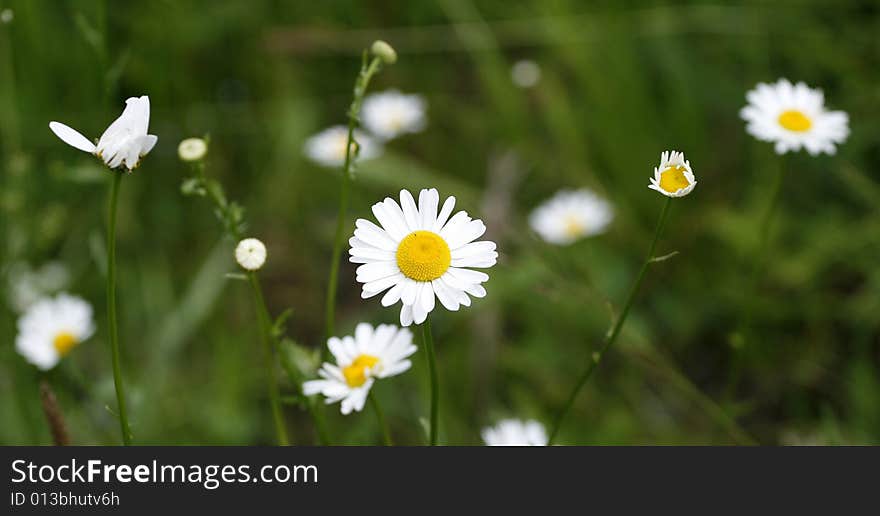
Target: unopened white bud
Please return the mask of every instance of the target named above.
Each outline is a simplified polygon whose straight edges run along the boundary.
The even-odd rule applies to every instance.
[[[238,264],[243,268],[250,271],[254,271],[260,269],[265,263],[267,255],[267,250],[264,244],[259,240],[255,238],[248,238],[240,241],[235,250],[235,257]]]
[[[188,138],[182,141],[181,142],[178,147],[178,155],[181,160],[188,162],[193,162],[202,160],[206,154],[208,148],[207,143],[203,138]]]
[[[372,54],[380,58],[386,64],[392,64],[396,62],[397,58],[397,53],[391,45],[384,41],[380,40],[376,40],[371,47]]]

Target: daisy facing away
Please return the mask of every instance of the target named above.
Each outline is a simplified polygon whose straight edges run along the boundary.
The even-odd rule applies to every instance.
[[[684,153],[675,151],[664,151],[661,156],[660,165],[655,167],[653,176],[650,180],[649,188],[655,190],[668,197],[682,197],[690,193],[696,185],[696,181],[689,161],[685,160]]]
[[[44,298],[35,303],[18,319],[18,334],[15,342],[16,350],[28,361],[42,370],[52,369],[58,362],[80,343],[90,337],[94,332],[94,326],[91,305],[82,299],[62,293],[55,297]]]
[[[50,128],[56,136],[69,145],[79,150],[93,154],[99,158],[112,170],[124,165],[130,171],[138,166],[141,158],[150,152],[157,142],[157,136],[148,134],[150,111],[150,104],[148,96],[127,98],[125,110],[102,134],[96,145],[82,134],[66,125],[55,121],[49,123]]]
[[[834,154],[836,150],[836,145],[844,142],[849,135],[848,116],[844,111],[825,111],[823,92],[819,89],[810,88],[801,81],[794,85],[786,79],[781,79],[774,84],[760,83],[745,95],[749,104],[741,109],[740,115],[747,123],[746,131],[760,141],[774,142],[776,154],[783,154],[805,148],[810,155],[817,155],[821,153]]]
[[[404,94],[396,90],[389,90],[384,92],[372,94],[366,97],[362,107],[362,121],[367,130],[377,137],[383,140],[389,140],[407,133],[416,133],[422,131],[426,124],[426,104],[424,98],[419,95],[409,94]]]
[[[330,168],[342,167],[346,158],[346,146],[348,139],[348,127],[337,125],[324,130],[314,135],[307,140],[304,146],[304,153],[312,161],[322,166]],[[358,145],[357,160],[365,160],[377,157],[382,153],[382,145],[361,131],[354,130],[354,138]]]
[[[326,399],[326,403],[330,404],[341,401],[341,411],[344,415],[362,410],[375,379],[391,377],[403,373],[411,367],[411,361],[407,359],[416,351],[416,346],[412,344],[413,334],[407,329],[385,324],[379,326],[374,329],[369,323],[359,323],[356,328],[354,336],[346,336],[342,338],[333,337],[328,340],[328,347],[336,360],[336,364],[324,363],[317,373],[321,379],[307,381],[303,385],[304,395],[322,394]]]
[[[525,421],[516,419],[507,419],[498,422],[495,426],[482,429],[482,437],[487,446],[546,446],[548,442],[547,434],[542,424],[534,420],[529,420]]]
[[[606,201],[587,189],[581,189],[576,191],[564,190],[559,192],[532,212],[529,218],[529,222],[533,230],[544,240],[552,244],[561,245],[571,244],[579,239],[603,233],[613,218],[613,211],[610,204]]]
[[[482,221],[471,219],[464,210],[452,215],[455,197],[447,198],[438,212],[439,195],[436,189],[422,189],[419,194],[418,205],[408,190],[400,190],[400,205],[390,197],[373,205],[372,210],[380,225],[364,219],[357,219],[354,235],[350,240],[350,262],[362,264],[357,268],[357,281],[363,283],[362,298],[369,298],[386,291],[380,302],[385,307],[401,302],[400,321],[402,326],[423,323],[435,306],[436,298],[448,310],[454,311],[471,303],[470,296],[481,298],[487,294],[482,284],[490,277],[483,272],[470,269],[494,267],[497,259],[496,244],[490,241],[474,241],[487,231]]]

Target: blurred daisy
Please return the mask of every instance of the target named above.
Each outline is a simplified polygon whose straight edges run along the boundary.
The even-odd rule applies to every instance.
[[[344,164],[346,157],[346,147],[348,136],[348,127],[338,125],[327,129],[309,138],[304,145],[304,152],[309,159],[325,167],[340,167]],[[355,140],[359,146],[357,160],[364,160],[374,158],[381,154],[382,148],[380,144],[362,132],[355,129],[354,136]]]
[[[400,321],[403,326],[423,323],[435,306],[435,296],[447,310],[455,311],[471,303],[469,296],[484,297],[487,293],[481,284],[488,280],[488,275],[470,268],[487,268],[496,264],[497,255],[495,242],[486,241],[474,242],[487,230],[482,221],[471,219],[463,210],[450,217],[455,203],[455,197],[447,198],[438,214],[439,195],[436,189],[422,189],[419,195],[418,206],[408,190],[400,190],[400,204],[389,198],[373,205],[372,210],[381,227],[368,220],[358,218],[354,235],[350,240],[350,262],[363,264],[357,268],[357,281],[363,283],[362,298],[369,298],[387,290],[380,303],[387,307],[401,301]]]
[[[574,191],[564,190],[559,192],[532,212],[529,218],[530,225],[544,240],[550,243],[560,245],[569,244],[581,238],[592,236],[604,232],[613,218],[613,211],[609,203],[592,192],[585,189]]]
[[[255,238],[247,238],[240,241],[235,250],[235,257],[238,264],[243,268],[250,271],[254,271],[260,269],[265,263],[267,255],[267,250],[264,244],[259,240]]]
[[[694,175],[689,162],[685,160],[683,153],[675,151],[667,151],[662,153],[661,158],[660,165],[654,169],[654,176],[650,181],[649,188],[657,191],[669,197],[682,197],[688,194],[694,189],[696,182]]]
[[[150,115],[150,102],[147,96],[133,97],[126,100],[126,106],[122,114],[107,128],[98,141],[97,146],[79,132],[62,123],[52,121],[49,125],[50,129],[63,141],[69,145],[82,151],[91,153],[102,159],[109,168],[114,169],[124,165],[130,171],[138,166],[140,159],[152,150],[157,141],[157,136],[147,134]]]
[[[760,83],[745,95],[749,104],[740,110],[740,115],[747,123],[747,132],[761,141],[775,142],[775,153],[781,154],[805,148],[810,155],[817,155],[821,153],[833,154],[837,151],[835,145],[843,143],[849,134],[848,115],[842,111],[826,111],[824,105],[824,95],[820,89],[811,89],[802,82],[792,85],[787,79],[781,79],[775,84]]]
[[[207,153],[208,147],[206,140],[197,137],[193,137],[182,140],[178,147],[178,155],[181,160],[187,162],[194,162],[202,160]]]
[[[306,395],[321,394],[327,398],[325,403],[330,404],[341,401],[341,414],[348,414],[353,411],[361,411],[375,379],[394,376],[402,373],[411,367],[411,361],[406,359],[415,352],[416,348],[412,343],[412,334],[409,330],[386,324],[380,325],[374,329],[370,324],[360,323],[356,328],[354,336],[346,336],[341,339],[333,337],[328,340],[328,346],[337,364],[324,363],[318,373],[321,379],[304,382],[303,390]]]
[[[514,84],[521,88],[529,88],[533,87],[540,81],[541,75],[541,70],[538,64],[530,60],[519,60],[511,67],[511,78]]]
[[[499,421],[494,427],[483,428],[482,437],[485,443],[490,446],[547,446],[548,439],[544,428],[542,424],[536,421],[532,420],[525,421],[513,419]]]
[[[364,100],[361,115],[364,126],[374,135],[384,140],[389,140],[407,133],[414,133],[422,131],[426,124],[426,104],[422,96],[403,94],[395,89],[370,95]]]
[[[8,8],[0,10],[0,22],[7,24],[11,23],[14,19],[14,10]]]
[[[91,336],[95,330],[92,315],[92,306],[82,299],[62,293],[55,297],[43,298],[30,307],[18,320],[18,333],[15,344],[17,351],[28,361],[42,370],[48,370],[52,368],[77,345]]]

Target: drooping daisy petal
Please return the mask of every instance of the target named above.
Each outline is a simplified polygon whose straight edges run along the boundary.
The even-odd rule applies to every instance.
[[[79,150],[90,153],[94,153],[96,149],[96,145],[87,139],[87,138],[77,131],[64,124],[53,121],[49,123],[50,129],[63,141],[69,145]]]

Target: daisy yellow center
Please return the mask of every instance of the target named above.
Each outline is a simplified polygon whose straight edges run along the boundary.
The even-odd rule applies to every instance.
[[[343,374],[348,385],[353,388],[362,386],[367,380],[366,371],[373,367],[379,362],[379,358],[371,355],[363,354],[357,357],[350,365],[342,369]]]
[[[442,237],[432,231],[419,230],[409,234],[400,242],[396,254],[396,259],[398,267],[405,276],[416,281],[431,281],[441,277],[451,265],[451,252],[448,245]]]
[[[686,169],[682,166],[677,165],[666,168],[661,174],[659,184],[662,189],[670,193],[674,193],[681,189],[689,186],[689,182],[685,174]]]
[[[581,235],[584,231],[584,226],[579,219],[571,215],[567,215],[564,219],[563,223],[564,227],[563,230],[565,235],[569,237],[576,237]]]
[[[797,132],[807,132],[812,126],[812,121],[803,112],[796,110],[788,110],[779,115],[778,120],[779,124],[784,128],[790,131]]]
[[[71,350],[78,343],[78,339],[72,334],[68,332],[60,332],[53,338],[53,345],[60,356],[66,356]]]

